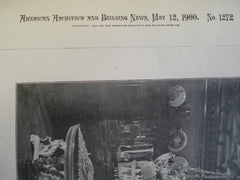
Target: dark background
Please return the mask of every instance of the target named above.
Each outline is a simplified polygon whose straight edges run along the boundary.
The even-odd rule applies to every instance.
[[[156,136],[156,142],[155,157],[167,151],[167,142],[166,135],[172,127],[177,126],[181,127],[188,134],[188,144],[182,151],[176,154],[186,157],[192,167],[204,167],[205,164],[203,147],[205,148],[206,141],[204,130],[208,119],[206,106],[211,100],[211,96],[216,96],[216,99],[221,99],[223,95],[221,89],[223,83],[232,88],[240,81],[235,79],[230,80],[208,79],[180,79],[178,80],[155,80],[117,81],[106,81],[90,82],[68,83],[37,83],[33,84],[29,83],[17,85],[17,155],[18,177],[22,180],[22,167],[27,156],[31,158],[32,154],[30,143],[30,134],[36,134],[41,137],[48,136],[58,139],[64,139],[69,128],[75,124],[80,123],[84,138],[89,152],[93,154],[90,158],[93,162],[95,170],[95,179],[106,179],[102,173],[101,167],[105,161],[99,159],[94,155],[100,151],[102,141],[99,136],[99,122],[106,120],[114,120],[130,122],[135,120],[155,122],[159,132]],[[187,98],[183,105],[177,108],[170,107],[168,103],[168,89],[175,85],[179,85],[183,86],[187,94]],[[214,102],[207,107],[213,106],[217,107],[220,102]],[[228,90],[224,93],[229,95]]]

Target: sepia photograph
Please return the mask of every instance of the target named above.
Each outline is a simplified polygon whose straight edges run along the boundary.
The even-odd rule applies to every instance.
[[[61,82],[31,83],[17,83],[16,88],[16,110],[17,180],[191,180],[220,179],[233,180],[240,179],[240,78],[190,78],[188,79],[130,80]]]

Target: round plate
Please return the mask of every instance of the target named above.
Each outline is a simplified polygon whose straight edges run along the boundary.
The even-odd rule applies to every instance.
[[[178,177],[183,177],[183,174],[186,174],[183,172],[186,172],[189,168],[189,163],[184,157],[180,156],[176,156],[173,160],[173,162],[170,167],[171,171],[175,173],[174,174]]]
[[[189,167],[189,163],[184,157],[180,156],[176,156],[173,160],[174,164],[181,165],[181,166],[186,168]]]
[[[187,145],[188,139],[186,133],[182,130],[175,130],[170,133],[170,141],[168,145],[168,149],[172,152],[178,152],[182,150]]]
[[[186,97],[186,93],[185,89],[181,86],[180,85],[176,85],[172,87],[171,87],[168,92],[169,101],[169,105],[173,107],[178,107],[182,105],[185,101]]]

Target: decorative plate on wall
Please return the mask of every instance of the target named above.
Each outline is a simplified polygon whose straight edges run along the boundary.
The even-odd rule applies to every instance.
[[[186,146],[188,141],[187,134],[182,130],[174,130],[170,132],[170,141],[168,145],[168,149],[172,152],[178,152],[182,150]]]
[[[168,93],[169,101],[169,105],[173,107],[178,107],[182,105],[185,101],[186,97],[186,92],[184,88],[183,87],[179,85],[174,85],[176,86],[172,86],[169,90]]]
[[[186,160],[187,159],[182,156],[177,156],[173,159],[174,165],[174,166],[178,165],[178,168],[180,166],[185,168],[189,167],[189,162]]]

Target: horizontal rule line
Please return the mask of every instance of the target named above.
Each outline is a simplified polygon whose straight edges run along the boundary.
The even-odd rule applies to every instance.
[[[154,48],[229,48],[240,47],[240,44],[235,44],[237,45],[168,45],[150,46],[88,46],[70,47],[53,47],[45,48],[41,47],[37,48],[0,48],[0,51],[9,51],[20,50],[18,51],[25,50],[65,50],[84,49],[118,49],[116,48],[123,49],[142,49],[147,48],[145,49]]]

